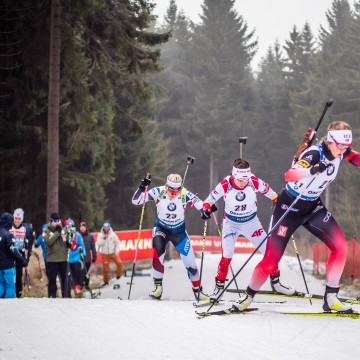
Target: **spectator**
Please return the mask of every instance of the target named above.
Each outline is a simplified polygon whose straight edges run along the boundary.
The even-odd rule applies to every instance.
[[[32,226],[23,222],[24,216],[24,209],[19,208],[14,211],[13,218],[13,223],[12,227],[9,231],[14,235],[15,244],[22,256],[26,258],[28,263],[31,255],[31,253],[34,239],[33,235]],[[16,297],[19,298],[22,296],[22,291],[23,281],[22,277],[23,273],[23,266],[21,260],[16,259]]]
[[[91,264],[95,263],[97,258],[97,253],[94,239],[93,234],[89,233],[87,225],[85,222],[81,222],[80,225],[80,232],[83,238],[83,240],[86,252],[85,259],[85,276],[84,283],[86,290],[90,290],[89,284],[90,276]]]
[[[109,282],[109,264],[110,260],[114,261],[117,267],[117,274],[116,278],[117,280],[115,285],[114,283],[114,287],[119,287],[120,285],[118,280],[121,278],[122,272],[122,263],[121,259],[119,255],[120,251],[120,243],[118,237],[112,229],[110,223],[106,222],[105,221],[97,238],[98,251],[101,253],[103,268],[103,277],[104,283],[100,286],[106,286]]]
[[[84,260],[86,253],[82,237],[80,233],[76,231],[75,225],[73,220],[70,218],[64,221],[64,225],[66,233],[66,241],[70,250],[69,249],[68,261],[70,265],[71,274],[74,284],[74,290],[76,296],[80,295],[83,283],[84,283]]]
[[[46,245],[44,240],[45,230],[46,229],[48,228],[48,224],[44,224],[42,227],[42,232],[38,237],[35,243],[35,248],[41,247],[42,251],[43,259],[45,264],[46,276],[49,277],[47,261],[47,252]]]
[[[56,279],[59,274],[61,286],[62,297],[70,297],[69,293],[67,292],[65,288],[67,276],[67,266],[68,248],[66,242],[66,237],[61,237],[62,228],[61,223],[61,219],[58,213],[52,213],[50,219],[47,229],[43,230],[45,231],[44,239],[47,249],[47,259],[49,275],[48,280],[48,298],[56,298],[56,292],[57,290]]]
[[[23,268],[27,266],[28,262],[21,254],[16,247],[15,240],[13,234],[9,230],[11,229],[13,222],[13,216],[5,211],[0,218],[0,298],[15,298],[15,285],[14,281],[15,275],[15,259],[21,263]]]

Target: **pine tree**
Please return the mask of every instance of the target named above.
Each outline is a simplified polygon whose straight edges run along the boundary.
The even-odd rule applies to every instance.
[[[198,170],[199,176],[207,173],[207,169],[212,168],[219,170],[210,181],[209,188],[213,188],[221,176],[229,171],[234,157],[238,157],[238,136],[249,136],[250,124],[254,118],[253,112],[256,108],[256,97],[253,78],[251,72],[250,63],[258,43],[253,39],[255,31],[249,31],[246,21],[233,10],[234,1],[230,0],[222,1],[206,0],[202,6],[203,12],[201,16],[202,21],[195,29],[193,40],[193,77],[196,91],[194,113],[189,135],[189,146],[197,155],[202,165]],[[230,161],[229,154],[233,154]]]
[[[115,3],[111,1],[74,2],[62,0],[62,38],[61,67],[60,116],[60,214],[65,217],[69,216],[76,217],[80,207],[84,218],[93,226],[99,226],[104,219],[108,196],[114,195],[105,193],[106,186],[113,181],[120,165],[123,170],[134,167],[131,162],[118,163],[119,155],[127,143],[142,136],[142,132],[151,122],[148,118],[156,113],[152,98],[155,91],[146,75],[158,70],[159,51],[150,47],[167,39],[169,34],[152,34],[146,30],[152,18],[151,14],[152,6],[146,1],[123,1]],[[1,33],[21,56],[13,56],[8,73],[1,73],[4,92],[9,95],[2,100],[6,112],[1,115],[1,124],[5,134],[2,138],[3,160],[0,167],[4,193],[0,201],[2,206],[10,211],[15,206],[23,206],[27,217],[38,227],[48,218],[45,212],[46,158],[46,126],[49,55],[50,4],[46,2],[28,1],[25,7],[21,0],[5,3],[4,13],[13,21],[6,22],[7,29]],[[115,203],[106,213],[109,219],[118,211]],[[159,163],[163,153],[159,149]],[[153,146],[149,143],[148,148],[154,150]],[[150,159],[144,159],[145,166]]]

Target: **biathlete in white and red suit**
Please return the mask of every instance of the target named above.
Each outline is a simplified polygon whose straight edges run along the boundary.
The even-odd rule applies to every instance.
[[[150,297],[157,299],[161,298],[163,289],[162,284],[164,273],[164,260],[166,248],[169,241],[173,244],[179,253],[193,287],[194,294],[196,299],[204,300],[205,298],[201,292],[199,272],[195,260],[195,255],[188,236],[185,225],[185,212],[187,204],[192,206],[201,211],[203,203],[197,196],[183,187],[181,175],[176,174],[170,174],[167,178],[165,186],[155,187],[146,192],[145,189],[151,182],[150,175],[144,178],[133,196],[132,201],[133,205],[141,205],[145,202],[154,201],[157,207],[157,217],[155,220],[153,231],[153,260],[152,269],[155,288]]]
[[[254,270],[246,294],[233,305],[241,311],[250,305],[255,295],[265,281],[268,275],[278,264],[285,250],[287,244],[291,236],[299,226],[303,226],[327,245],[331,252],[327,265],[326,284],[323,307],[324,311],[353,311],[348,303],[343,303],[336,297],[339,290],[339,282],[345,265],[348,245],[342,231],[332,215],[326,208],[319,197],[327,187],[336,177],[340,164],[343,159],[358,167],[360,166],[360,155],[350,148],[352,141],[352,133],[350,125],[343,121],[335,121],[329,125],[326,137],[316,145],[310,147],[301,153],[298,161],[285,174],[286,186],[279,197],[274,212],[272,224],[276,224],[283,214],[293,203],[295,199],[299,196],[298,200],[268,239],[268,243],[264,257]]]
[[[271,189],[269,185],[252,174],[249,163],[243,159],[236,159],[233,164],[232,174],[226,177],[221,181],[204,201],[202,218],[206,219],[211,217],[211,208],[220,198],[224,197],[225,207],[224,211],[225,213],[222,228],[222,257],[218,266],[217,274],[215,278],[215,288],[214,292],[210,297],[210,301],[214,302],[222,291],[224,287],[230,263],[233,257],[236,240],[240,234],[249,239],[254,246],[257,248],[267,235],[263,228],[257,215],[257,194],[260,193],[271,199],[275,204],[278,196],[275,191]],[[285,294],[290,295],[295,293],[295,289],[282,285],[279,280],[280,273],[277,267],[270,273],[271,284],[273,291]],[[258,250],[263,254],[265,254],[266,240]]]

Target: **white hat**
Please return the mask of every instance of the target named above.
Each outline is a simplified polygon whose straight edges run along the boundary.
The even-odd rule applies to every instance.
[[[232,175],[235,179],[240,180],[249,180],[252,175],[250,167],[246,168],[239,168],[233,167],[232,171]]]
[[[22,222],[24,218],[24,210],[21,208],[19,208],[15,210],[13,215],[14,219],[16,217],[22,218],[21,219]]]

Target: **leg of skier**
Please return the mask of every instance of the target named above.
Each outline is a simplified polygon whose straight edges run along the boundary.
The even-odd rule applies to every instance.
[[[258,217],[256,217],[248,222],[243,226],[242,234],[256,247],[258,247],[267,235],[262,226]],[[280,281],[280,272],[277,266],[275,269],[271,271],[270,276],[270,282],[272,290],[276,293],[280,293],[286,295],[293,295],[296,291],[295,289],[289,286],[283,285]],[[267,241],[265,241],[259,249],[261,254],[265,254],[266,246]]]
[[[183,238],[177,245],[179,239],[179,235],[174,239],[172,241],[180,255],[184,265],[187,272],[188,277],[192,284],[195,300],[208,300],[208,297],[202,293],[202,287],[200,287],[200,277],[198,269],[196,264],[194,251],[191,245],[190,239],[187,233],[183,232],[180,236]]]
[[[164,259],[166,250],[166,246],[169,240],[164,232],[160,231],[158,228],[154,228],[153,243],[153,258],[152,267],[154,286],[154,290],[148,295],[152,298],[156,299],[160,299],[162,295],[163,290],[162,283],[164,272]]]
[[[223,222],[222,235],[222,256],[219,263],[217,273],[215,279],[215,287],[213,292],[210,296],[210,302],[214,303],[218,298],[219,294],[223,291],[229,268],[231,261],[233,257],[235,245],[236,240],[241,230],[241,225],[235,223],[225,218]]]
[[[324,311],[351,311],[352,309],[351,305],[340,301],[337,297],[339,290],[339,282],[345,266],[348,248],[348,244],[339,226],[334,218],[331,214],[324,206],[308,221],[304,225],[304,227],[326,244],[331,251],[327,266],[326,279],[326,288],[324,298],[324,303],[323,307]]]

